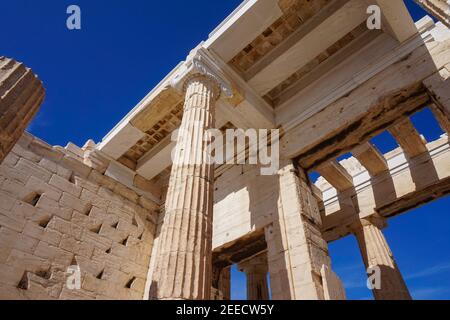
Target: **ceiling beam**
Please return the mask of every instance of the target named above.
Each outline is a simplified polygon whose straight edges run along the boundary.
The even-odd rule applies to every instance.
[[[449,135],[450,135],[450,119],[440,108],[435,105],[434,104],[431,108],[432,111],[441,128]]]
[[[240,117],[244,116],[247,121],[251,121],[251,126],[249,127],[263,129],[261,128],[271,129],[275,127],[275,115],[272,106],[265,100],[250,86],[235,71],[216,54],[209,50],[211,57],[229,79],[240,91],[244,99],[239,105],[234,108],[235,116]]]
[[[355,176],[355,190],[338,196],[334,194],[329,198],[324,197],[324,208],[322,217],[323,225],[322,231],[327,241],[337,240],[351,233],[351,225],[361,219],[372,215],[376,213],[388,219],[449,194],[450,190],[450,150],[448,137],[443,137],[427,145],[429,152],[413,159],[408,159],[400,148],[392,151],[385,155],[388,160],[390,170],[381,174],[374,179],[362,171]],[[345,205],[354,203],[358,205]]]
[[[425,139],[421,136],[411,122],[409,118],[407,118],[402,121],[388,129],[389,133],[392,135],[408,157],[413,158],[428,151],[426,147],[426,143]]]
[[[315,170],[332,185],[336,189],[341,192],[350,189],[354,187],[353,180],[351,176],[343,166],[336,161],[332,161],[322,165]]]
[[[335,0],[325,7],[316,15],[304,24],[299,30],[289,37],[281,44],[262,59],[247,73],[246,78],[248,82],[259,94],[264,95],[282,82],[295,72],[304,66],[363,22],[367,17],[366,11],[368,6],[366,0]]]
[[[280,150],[282,158],[299,158],[301,166],[305,169],[310,170],[324,162],[334,159],[340,155],[351,151],[360,144],[381,133],[394,123],[400,120],[398,115],[409,115],[419,110],[430,103],[430,95],[426,87],[419,81],[427,79],[450,62],[448,55],[448,48],[449,40],[443,37],[440,41],[433,41],[433,38],[429,39],[424,34],[425,39],[419,47],[415,45],[404,51],[401,60],[394,59],[389,66],[382,66],[382,71],[372,70],[374,76],[362,83],[358,81],[351,91],[333,102],[324,105],[320,112],[312,114],[301,122],[289,128],[281,139]],[[416,42],[417,36],[413,39],[399,46],[399,50],[407,44]],[[430,41],[434,43],[432,47],[423,44]],[[392,52],[399,52],[395,48]]]
[[[428,12],[432,15],[439,19],[439,20],[449,28],[450,28],[450,8],[449,4],[447,0],[413,0],[422,7]]]
[[[225,61],[228,62],[279,18],[284,15],[278,4],[278,0],[251,0],[245,2],[238,8],[217,28],[210,35],[204,46],[213,51]]]
[[[387,162],[383,155],[379,152],[377,148],[369,142],[367,142],[355,148],[352,152],[353,156],[363,165],[372,176],[376,176],[380,174],[389,170]]]
[[[376,0],[377,3],[381,10],[384,21],[382,21],[382,28],[388,33],[401,43],[416,35],[418,31],[411,16],[406,7],[403,0]]]

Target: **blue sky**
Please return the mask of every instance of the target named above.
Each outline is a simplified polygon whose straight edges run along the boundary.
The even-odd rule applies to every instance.
[[[3,2],[0,14],[0,29],[2,33],[0,44],[0,54],[23,62],[34,70],[44,82],[47,96],[40,112],[29,128],[32,133],[54,145],[65,145],[69,140],[81,146],[90,137],[97,142],[175,66],[229,14],[240,4],[240,0],[213,1],[209,0],[182,1],[114,0],[40,0],[16,0]],[[446,198],[393,219],[385,233],[413,296],[418,299],[445,299],[450,297],[450,223],[449,211],[450,199]],[[335,271],[342,277],[347,288],[348,297],[352,299],[371,299],[371,292],[364,288],[365,276],[364,269],[355,239],[348,237],[329,245]],[[438,137],[442,133],[428,111],[415,115],[413,122],[430,141]],[[69,31],[66,27],[66,8],[71,4],[78,4],[82,10],[82,31]],[[245,276],[234,269],[232,275],[233,298],[245,299]],[[386,134],[373,140],[382,151],[388,151],[396,147],[395,142]],[[407,0],[408,6],[415,20],[424,16],[424,12]]]

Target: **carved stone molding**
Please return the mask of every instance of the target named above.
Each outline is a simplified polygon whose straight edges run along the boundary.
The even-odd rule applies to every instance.
[[[181,68],[180,72],[171,80],[171,86],[181,92],[185,92],[187,80],[196,75],[202,75],[207,77],[216,83],[220,89],[221,94],[223,92],[227,98],[232,98],[234,94],[232,86],[218,66],[215,63],[209,56],[206,49],[200,48],[195,53]]]

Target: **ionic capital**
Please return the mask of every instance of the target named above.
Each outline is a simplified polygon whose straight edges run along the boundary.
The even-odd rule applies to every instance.
[[[266,274],[268,271],[268,267],[267,256],[266,252],[255,257],[253,257],[247,260],[240,262],[238,266],[238,269],[242,272],[254,274]]]
[[[205,48],[200,48],[192,55],[188,59],[181,67],[179,73],[174,76],[171,81],[171,86],[177,90],[184,93],[186,92],[186,85],[189,80],[198,75],[204,76],[215,83],[219,90],[219,95],[223,92],[227,98],[233,98],[233,91],[231,83],[226,78],[222,71],[220,69],[209,56]]]

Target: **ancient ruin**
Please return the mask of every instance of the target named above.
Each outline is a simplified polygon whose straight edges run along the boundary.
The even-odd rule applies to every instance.
[[[381,287],[372,289],[375,299],[412,299],[383,231],[390,219],[450,193],[450,50],[449,7],[445,0],[415,0],[440,21],[427,16],[415,24],[402,0],[246,0],[177,66],[100,142],[89,141],[82,147],[69,143],[66,147],[52,146],[24,131],[44,100],[44,86],[30,70],[16,61],[0,57],[0,299],[230,299],[230,267],[236,264],[247,276],[248,299],[339,300],[347,297],[329,256],[327,244],[348,236],[356,236],[365,266],[381,270]],[[272,138],[279,131],[279,140],[268,140],[279,168],[270,175],[260,169],[268,165],[209,161],[211,143],[203,138],[212,129],[220,133],[239,128],[236,137],[249,141],[236,157],[246,162],[261,146],[254,148],[248,129],[268,129]],[[435,141],[426,141],[409,120],[412,114],[430,107],[446,135]],[[387,154],[381,154],[369,140],[387,130],[401,147]],[[368,28],[369,6],[381,8],[381,29]],[[321,176],[314,185],[307,174],[317,171]],[[335,160],[348,152],[354,156],[342,161]]]

